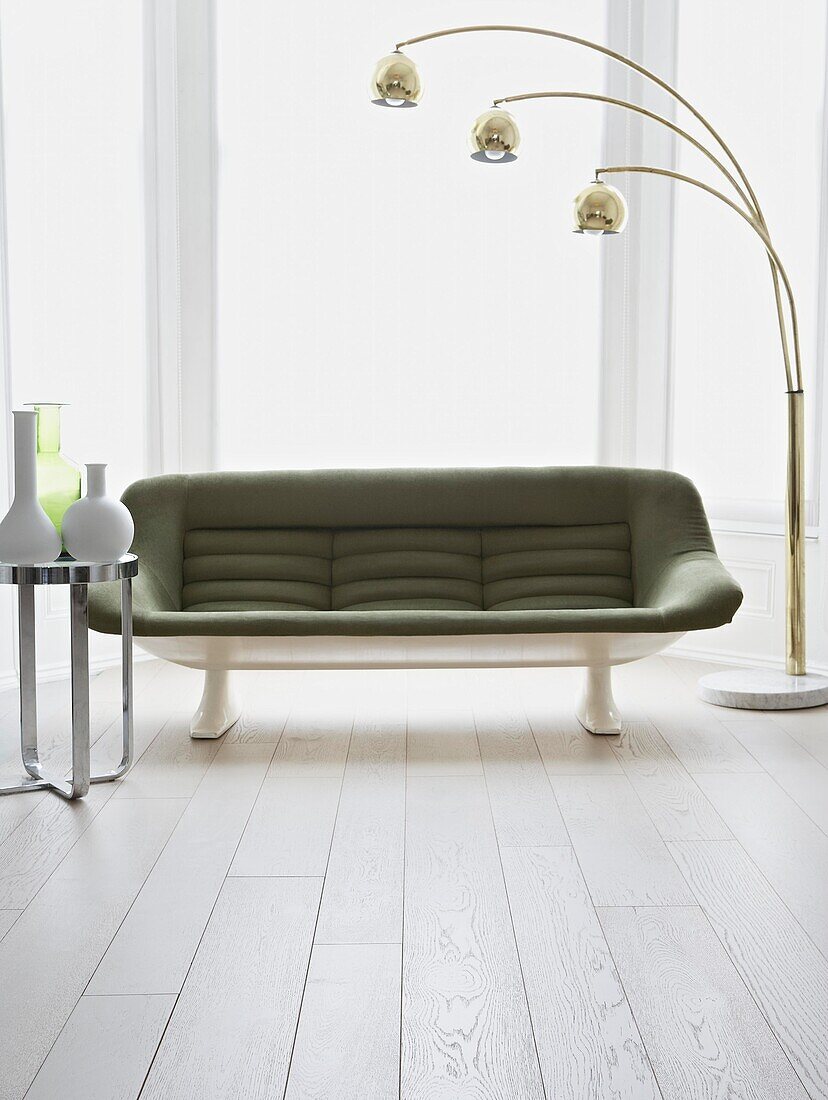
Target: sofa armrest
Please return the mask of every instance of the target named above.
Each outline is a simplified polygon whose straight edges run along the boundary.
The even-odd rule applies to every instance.
[[[742,601],[742,592],[714,551],[690,551],[670,559],[653,579],[637,601],[637,605],[659,610],[663,615],[665,631],[682,631],[713,628],[731,621]]]
[[[719,560],[699,492],[688,478],[674,472],[636,470],[630,484],[630,504],[634,599],[635,607],[657,609],[663,618],[665,630],[678,631],[713,628],[731,621],[742,600],[741,590]]]

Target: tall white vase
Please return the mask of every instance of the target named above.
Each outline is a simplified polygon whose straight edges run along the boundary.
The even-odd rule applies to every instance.
[[[70,506],[63,517],[62,530],[63,539],[69,553],[79,561],[100,562],[110,562],[118,559],[129,550],[134,534],[134,524],[130,513],[123,503],[106,495],[106,464],[86,464],[87,476],[87,495]]]
[[[14,457],[14,498],[10,509],[0,524],[0,560],[17,564],[35,564],[51,562],[61,553],[61,537],[41,506],[37,497],[36,452],[36,411],[13,411]]]

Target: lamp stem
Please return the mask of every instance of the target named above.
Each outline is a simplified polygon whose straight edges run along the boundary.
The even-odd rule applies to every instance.
[[[788,448],[786,502],[786,670],[789,675],[799,676],[806,674],[805,579],[805,500],[804,491],[805,469],[805,431],[804,392],[799,390],[788,392]]]

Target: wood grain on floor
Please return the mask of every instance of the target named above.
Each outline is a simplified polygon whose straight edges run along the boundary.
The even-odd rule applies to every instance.
[[[0,1100],[214,1100],[692,1100],[828,1099],[828,710],[748,716],[705,706],[694,695],[696,667],[658,656],[616,671],[617,697],[629,719],[620,737],[593,737],[571,714],[581,676],[577,670],[245,673],[236,678],[246,703],[241,721],[219,740],[191,741],[187,727],[202,686],[198,672],[152,661],[136,667],[136,763],[130,775],[73,806],[42,792],[0,799]],[[94,757],[111,767],[119,754],[119,678],[110,670],[92,679]],[[44,756],[57,767],[65,763],[65,684],[46,685],[43,693]],[[16,705],[0,697],[0,774],[16,774]]]
[[[657,1075],[666,1095],[706,1098],[737,1096],[752,1100],[805,1100],[807,1093],[703,913],[695,906],[599,909],[600,919]]]

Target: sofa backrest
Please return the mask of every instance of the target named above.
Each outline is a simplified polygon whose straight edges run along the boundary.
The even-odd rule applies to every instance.
[[[629,526],[625,523],[581,525],[521,526],[504,528],[406,527],[354,529],[297,529],[198,528],[187,531],[184,540],[182,607],[189,610],[221,610],[230,605],[271,610],[389,610],[403,608],[482,610],[555,609],[630,606],[632,595]]]
[[[653,573],[675,554],[712,552],[713,544],[698,493],[688,480],[671,472],[597,467],[548,468],[290,471],[170,475],[134,483],[123,496],[136,521],[135,551],[144,559],[138,585],[153,589],[153,604],[175,610],[231,604],[264,609],[340,609],[413,607],[506,610],[629,606],[657,579]]]

